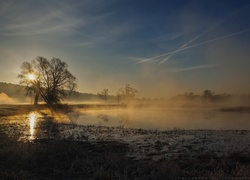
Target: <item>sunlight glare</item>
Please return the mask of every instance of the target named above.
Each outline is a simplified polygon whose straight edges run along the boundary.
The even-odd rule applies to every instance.
[[[34,130],[36,118],[36,115],[33,111],[29,116],[30,130],[30,139],[33,140],[34,138]]]
[[[28,77],[28,79],[33,81],[34,79],[35,81],[35,75],[33,74],[29,74]]]

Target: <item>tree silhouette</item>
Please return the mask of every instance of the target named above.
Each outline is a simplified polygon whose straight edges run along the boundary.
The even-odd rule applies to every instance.
[[[209,90],[204,90],[202,96],[206,99],[210,99],[210,100],[214,97],[215,93],[213,91]]]
[[[136,95],[138,92],[139,91],[134,88],[133,88],[129,86],[131,85],[127,84],[126,83],[125,88],[119,88],[117,92],[117,98],[118,102],[121,100],[125,100],[127,103],[132,100],[133,100]]]
[[[119,88],[117,92],[116,98],[117,96],[117,102],[119,103],[121,101],[123,93],[123,88]]]
[[[24,85],[27,87],[27,91],[35,93],[34,105],[38,104],[39,95],[43,98],[46,103],[52,107],[55,105],[60,103],[63,98],[67,96],[67,91],[73,91],[76,87],[76,78],[68,70],[68,65],[64,62],[59,59],[55,58],[49,60],[43,57],[38,57],[30,62],[26,62],[22,63],[21,68],[21,72],[18,76],[20,85]]]
[[[27,95],[31,95],[33,93],[35,94],[34,101],[34,105],[37,105],[38,103],[40,92],[39,94],[40,82],[37,72],[35,70],[34,66],[29,62],[23,62],[21,66],[21,72],[22,73],[18,74],[18,78],[20,79],[19,84],[24,86],[26,87]],[[36,77],[36,81],[35,79],[30,79],[29,77],[31,74],[35,76]]]
[[[106,101],[107,101],[108,96],[109,92],[109,90],[108,89],[104,89],[99,93],[97,94],[100,98]]]

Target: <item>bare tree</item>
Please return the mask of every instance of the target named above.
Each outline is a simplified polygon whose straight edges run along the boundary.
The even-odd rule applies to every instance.
[[[133,88],[129,86],[131,85],[127,84],[126,83],[125,88],[119,88],[117,92],[117,98],[118,102],[121,100],[123,100],[127,102],[127,103],[132,100],[133,100],[136,95],[138,92],[139,91],[134,88]]]
[[[48,105],[52,106],[61,102],[61,100],[67,96],[67,92],[72,91],[76,88],[76,78],[68,70],[68,65],[64,62],[59,59],[55,58],[49,60],[43,57],[37,57],[36,59],[30,62],[24,62],[21,66],[21,73],[17,75],[20,80],[19,83],[26,86],[28,90],[35,93],[35,97],[34,104],[37,105],[39,96],[41,96]]]
[[[97,94],[100,98],[106,101],[107,101],[108,96],[109,92],[109,90],[108,89],[104,89],[99,93]]]
[[[123,93],[123,88],[119,88],[117,92],[117,95],[116,95],[118,103],[121,101]]]
[[[28,62],[23,62],[21,66],[21,73],[17,75],[20,80],[19,79],[19,84],[25,86],[26,88],[27,95],[35,94],[34,101],[34,105],[37,105],[38,103],[39,98],[40,94],[39,91],[40,85],[40,81],[32,63]]]
[[[209,90],[204,90],[202,96],[206,99],[210,99],[210,100],[214,97],[215,93],[213,91]]]

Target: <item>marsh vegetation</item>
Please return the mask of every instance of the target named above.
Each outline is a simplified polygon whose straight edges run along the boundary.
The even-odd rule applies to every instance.
[[[174,109],[162,112],[151,107],[130,107],[114,105],[76,105],[62,107],[60,112],[53,112],[45,106],[35,109],[30,106],[10,106],[8,114],[0,117],[0,135],[1,141],[0,150],[1,165],[0,177],[5,178],[32,179],[37,178],[73,178],[140,179],[174,179],[199,177],[204,178],[236,178],[249,177],[250,161],[250,133],[247,127],[233,127],[233,119],[246,115],[248,117],[248,113],[228,112],[221,112],[217,110],[200,110]],[[228,123],[224,121],[218,124],[224,124],[225,131],[219,126],[212,128],[203,122],[203,127],[197,128],[197,122],[191,120],[204,118],[204,121],[212,121],[212,125],[219,120],[208,116],[216,112],[224,114],[220,119],[233,118]],[[22,108],[22,114],[16,113],[10,116],[10,111]],[[176,126],[176,122],[181,123],[182,127]],[[227,125],[231,123],[231,130]],[[158,128],[152,124],[159,124]],[[169,124],[170,119],[175,120]],[[243,125],[247,120],[242,120]],[[155,120],[150,123],[150,119]],[[165,127],[163,119],[165,119]]]

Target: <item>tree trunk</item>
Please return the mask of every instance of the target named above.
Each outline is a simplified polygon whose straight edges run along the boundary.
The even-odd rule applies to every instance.
[[[34,106],[37,106],[38,104],[39,97],[39,93],[36,93],[35,95],[34,102]]]

